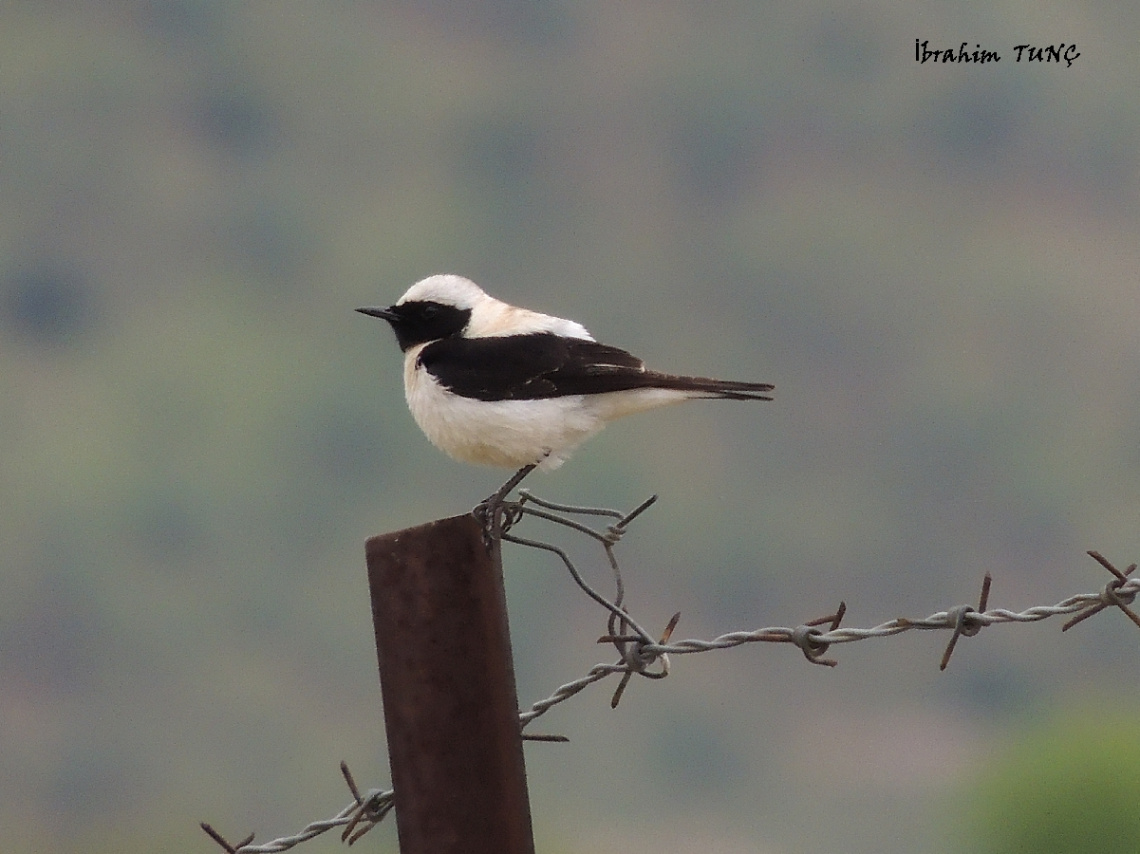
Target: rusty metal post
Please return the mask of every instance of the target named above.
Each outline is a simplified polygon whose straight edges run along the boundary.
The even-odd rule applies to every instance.
[[[481,524],[469,513],[369,539],[365,545],[401,854],[534,854],[534,849],[499,548],[489,555],[483,543]]]

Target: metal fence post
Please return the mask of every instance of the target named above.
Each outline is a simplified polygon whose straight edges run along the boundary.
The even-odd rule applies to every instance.
[[[370,538],[365,546],[401,854],[533,854],[534,849],[499,548],[489,554],[484,545],[482,525],[469,513]]]

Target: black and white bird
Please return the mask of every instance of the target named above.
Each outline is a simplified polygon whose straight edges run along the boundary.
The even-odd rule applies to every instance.
[[[470,463],[517,468],[552,470],[560,466],[581,443],[600,432],[610,420],[690,399],[770,400],[771,384],[674,375],[647,370],[642,361],[624,350],[596,342],[580,323],[516,307],[489,296],[471,280],[455,275],[433,275],[414,284],[392,307],[360,308],[359,312],[388,321],[404,354],[404,393],[415,421],[432,443],[454,458]]]

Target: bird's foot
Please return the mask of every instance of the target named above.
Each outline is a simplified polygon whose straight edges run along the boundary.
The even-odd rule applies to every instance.
[[[484,544],[489,552],[494,542],[501,538],[502,533],[515,521],[504,514],[510,508],[506,498],[530,472],[536,468],[536,464],[530,464],[520,469],[493,494],[475,506],[471,512],[482,523]]]

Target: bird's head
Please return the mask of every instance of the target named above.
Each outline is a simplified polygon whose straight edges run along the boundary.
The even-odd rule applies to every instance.
[[[419,344],[459,335],[466,329],[475,310],[489,302],[496,302],[473,282],[459,275],[433,275],[416,283],[392,306],[385,308],[358,308],[361,313],[386,320],[392,327],[403,352]]]

